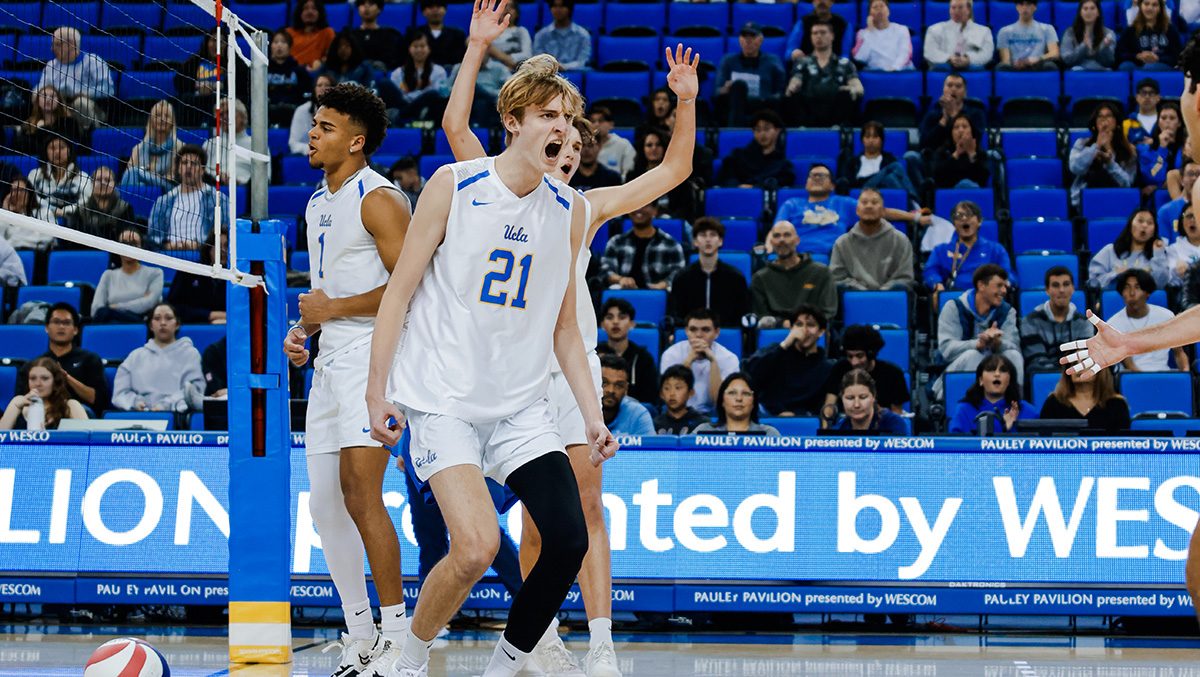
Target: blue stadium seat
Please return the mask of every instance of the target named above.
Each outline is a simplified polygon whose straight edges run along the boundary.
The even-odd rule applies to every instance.
[[[1089,252],[1095,254],[1106,245],[1114,243],[1116,238],[1124,228],[1127,220],[1123,218],[1109,218],[1105,219],[1092,219],[1087,224],[1087,247]]]
[[[286,290],[286,300],[287,315],[289,322],[294,322],[299,320],[300,316],[298,298],[300,294],[309,291],[307,288],[288,287]]]
[[[846,291],[842,298],[843,318],[846,325],[860,324],[875,325],[894,325],[898,328],[906,330],[909,326],[909,307],[907,294],[902,291]]]
[[[52,304],[63,302],[70,304],[82,313],[86,314],[87,309],[81,308],[81,288],[73,286],[25,286],[17,288],[17,307],[29,301],[41,301]]]
[[[666,314],[667,294],[664,290],[631,290],[619,289],[617,290],[605,290],[602,294],[602,303],[610,298],[622,298],[628,301],[634,307],[637,323],[647,323],[656,327]]]
[[[144,137],[145,129],[136,127],[98,127],[92,134],[92,144],[95,154],[120,158],[128,158],[133,148]]]
[[[940,189],[935,192],[935,213],[948,219],[954,206],[958,203],[965,200],[972,201],[979,205],[985,218],[993,218],[995,214],[994,193],[990,188],[981,188],[977,189]]]
[[[752,220],[736,219],[727,219],[722,221],[726,231],[722,253],[722,257],[734,252],[750,252],[757,242],[757,222]]]
[[[290,153],[289,142],[290,129],[286,128],[270,128],[268,131],[268,148],[271,155],[277,155],[282,156]]]
[[[729,7],[727,3],[684,3],[670,2],[667,7],[667,34],[674,34],[682,28],[701,26],[715,28],[722,34],[726,34],[729,29]],[[685,43],[685,47],[691,46],[689,37]]]
[[[660,333],[658,327],[645,327],[635,326],[628,332],[628,339],[633,343],[645,348],[652,358],[653,362],[657,368],[661,354],[660,341]],[[603,343],[607,341],[607,334],[602,328],[598,330],[598,343]]]
[[[2,34],[0,37],[0,65],[12,63],[16,58],[16,50],[17,36],[13,34]],[[8,77],[6,72],[2,77]]]
[[[190,28],[202,31],[210,29],[214,20],[212,16],[199,6],[188,3],[168,2],[165,6],[165,12],[163,22],[163,31],[169,31],[173,29]],[[279,27],[275,26],[266,30],[272,30]],[[340,29],[334,27],[335,31]]]
[[[0,366],[0,398],[6,399],[15,395],[17,377],[18,375],[18,368],[13,365]]]
[[[1084,188],[1082,192],[1082,214],[1085,219],[1100,218],[1126,218],[1139,207],[1141,200],[1140,191],[1136,188]]]
[[[992,71],[982,70],[984,71],[957,71],[967,83],[967,98],[978,100],[986,104],[993,95]],[[935,100],[940,97],[943,89],[943,83],[949,73],[941,71],[927,71],[925,78],[925,91],[930,98]],[[930,24],[945,20],[948,15],[945,9],[949,3],[938,3],[943,8],[935,14],[938,18],[930,20],[928,6],[926,10],[927,20]]]
[[[176,73],[172,71],[127,71],[122,75],[118,89],[118,96],[122,99],[150,98],[157,99],[164,99],[176,96],[174,80]]]
[[[312,168],[307,157],[298,155],[283,156],[281,163],[281,179],[284,184],[299,185],[314,187],[320,182],[323,177],[321,170]]]
[[[891,153],[898,158],[902,158],[904,154],[908,149],[908,130],[902,129],[885,129],[883,146],[883,150]],[[853,136],[853,147],[855,155],[861,155],[863,148],[860,134],[856,132]]]
[[[308,272],[310,269],[310,255],[308,251],[295,251],[292,255],[289,264],[289,270]]]
[[[17,251],[18,256],[22,264],[25,273],[27,285],[36,283],[36,251],[23,249]]]
[[[1063,95],[1073,102],[1086,99],[1101,97],[1114,98],[1124,102],[1128,99],[1131,91],[1130,74],[1126,71],[1080,71],[1068,70],[1063,75]]]
[[[1015,23],[1018,18],[1015,3],[1005,2],[993,2],[988,4],[989,8],[988,19],[988,25],[995,26],[998,33],[1000,27],[1006,26]],[[1048,24],[1052,23],[1052,5],[1048,2],[1043,2],[1038,4],[1035,12],[1034,19],[1039,22]]]
[[[1065,189],[1012,189],[1009,195],[1010,212],[1013,219],[1026,219],[1051,218],[1064,219],[1068,218],[1067,193]]]
[[[647,64],[650,70],[656,69],[662,60],[661,41],[658,36],[642,37],[619,37],[606,35],[599,37],[596,59],[596,66],[600,68],[617,61],[634,61]],[[607,7],[631,7],[639,9],[653,6],[654,5],[613,3]]]
[[[796,3],[765,4],[747,3],[732,4],[731,31],[739,31],[741,26],[750,21],[756,22],[763,26],[772,26],[786,32],[791,30],[796,20]]]
[[[195,348],[203,354],[205,348],[226,336],[226,325],[196,324],[190,324],[180,326],[179,336],[190,338]]]
[[[20,34],[25,34],[36,31],[40,31],[42,25],[41,21],[43,6],[41,2],[6,2],[0,8],[0,29],[13,30]]]
[[[49,256],[46,282],[50,284],[65,282],[81,282],[96,286],[105,270],[109,268],[110,256],[107,252],[82,250],[78,251],[65,250],[61,251],[51,251]]]
[[[468,32],[473,10],[473,5],[465,3],[455,3],[446,5],[446,13],[444,19],[445,25],[461,28],[464,32]],[[400,28],[400,32],[404,33],[404,29]],[[531,32],[531,36],[535,33]],[[388,23],[386,25],[392,25]]]
[[[238,3],[236,10],[239,19],[253,27],[270,32],[291,23],[287,3],[283,2],[264,4]],[[406,26],[396,26],[392,19],[394,19],[391,7],[402,7],[398,5],[387,5],[387,25],[393,27],[402,32],[405,30]],[[395,12],[397,16],[401,12]]]
[[[773,417],[760,419],[760,423],[774,427],[784,436],[815,436],[820,427],[820,419],[813,417]]]
[[[834,166],[841,149],[841,141],[837,130],[819,129],[790,129],[785,136],[785,143],[789,157],[819,158]]]
[[[1063,165],[1060,159],[1054,158],[1025,158],[1007,160],[1005,164],[1007,180],[1009,188],[1019,188],[1040,187],[1063,188]]]
[[[88,325],[83,328],[81,347],[96,353],[107,364],[117,364],[126,358],[130,352],[146,343],[147,339],[147,326],[140,324],[102,324],[98,325]]]
[[[445,155],[436,154],[432,155],[425,155],[419,158],[418,163],[420,175],[427,179],[431,177],[436,170],[442,166],[447,164],[451,164],[455,162],[453,155]]]
[[[157,411],[131,411],[109,410],[103,413],[103,418],[107,420],[128,420],[132,421],[145,420],[157,420],[166,421],[166,430],[175,430],[174,423],[175,415],[173,412]]]
[[[1171,432],[1176,437],[1189,437],[1192,431],[1200,431],[1200,419],[1189,418],[1185,419],[1169,418],[1145,418],[1132,421],[1130,428],[1134,431],[1157,431],[1166,430]]]
[[[1110,319],[1124,308],[1124,302],[1118,291],[1110,288],[1103,291],[1101,297],[1101,317],[1106,320]],[[1168,298],[1165,290],[1161,289],[1156,289],[1148,298],[1147,302],[1152,305],[1156,305],[1164,308],[1168,308]]]
[[[1193,415],[1192,388],[1191,376],[1187,373],[1175,372],[1135,372],[1120,374],[1119,391],[1128,401],[1131,417],[1144,412],[1181,412],[1189,417]]]
[[[1025,72],[996,70],[994,77],[994,93],[997,104],[996,111],[1006,115],[1009,105],[1015,102],[1037,100],[1045,103],[1039,111],[1048,116],[1047,121],[1039,125],[1022,124],[1018,126],[1045,126],[1054,124],[1059,98],[1061,94],[1061,84],[1059,71],[1041,71]]]
[[[88,51],[96,54],[109,63],[117,63],[130,68],[141,59],[141,49],[142,37],[138,35],[121,35],[117,36],[99,35],[94,35],[86,38],[86,42]],[[119,76],[121,72],[113,71],[113,77]]]
[[[1018,312],[1023,316],[1028,314],[1047,301],[1048,297],[1044,289],[1039,289],[1035,290],[1022,290],[1019,295],[1018,300]],[[1086,296],[1085,292],[1077,288],[1072,296],[1071,301],[1076,307],[1079,312],[1083,313],[1087,307]],[[1044,286],[1044,278],[1042,283]]]
[[[1040,408],[1047,398],[1054,390],[1061,377],[1061,372],[1046,372],[1032,374],[1031,394],[1031,403]]]
[[[599,2],[577,3],[574,8],[572,19],[575,23],[587,29],[593,37],[600,34],[604,25],[603,18],[604,3]],[[549,24],[551,20],[548,8],[545,8],[546,18],[545,24]],[[521,9],[522,14],[533,7],[529,4],[524,4]],[[531,37],[536,31],[530,30]]]
[[[377,152],[382,154],[417,155],[423,151],[423,130],[418,128],[402,127],[392,127],[387,130],[387,134]],[[484,147],[488,151],[488,146],[485,142]]]
[[[1135,70],[1132,74],[1131,82],[1136,83],[1144,78],[1150,78],[1156,80],[1159,84],[1163,97],[1176,97],[1183,90],[1184,80],[1183,72],[1172,69],[1170,70]]]
[[[746,252],[736,252],[722,251],[719,255],[719,260],[737,269],[743,276],[749,285],[751,277],[751,268],[752,258],[750,253]],[[699,254],[692,254],[689,258],[689,263],[695,263],[699,258]]]
[[[889,4],[890,14],[890,21],[896,23],[903,25],[909,28],[911,34],[916,35],[921,35],[924,24],[922,13],[922,5],[918,2],[897,2]],[[914,53],[914,57],[918,54]]]
[[[309,200],[314,192],[312,186],[304,185],[285,185],[281,186],[268,186],[268,206],[269,214],[292,215],[304,214]]]
[[[439,129],[435,131],[434,140],[434,154],[452,155],[453,151],[444,130]],[[490,129],[485,127],[472,127],[471,130],[487,153],[491,149]],[[419,137],[418,135],[417,144],[413,149],[410,139],[409,145],[411,149],[403,152],[409,154],[415,155],[420,152]],[[420,132],[418,128],[411,131]]]
[[[41,25],[48,31],[63,26],[68,26],[76,28],[86,33],[94,27],[99,26],[100,2],[85,2],[67,3],[47,2],[44,7]],[[87,49],[104,57],[104,53],[93,49],[90,42]]]
[[[145,34],[157,34],[161,28],[163,10],[162,6],[156,3],[106,3],[102,5],[101,24],[107,30],[131,28],[137,28]]]
[[[666,3],[630,3],[612,2],[604,4],[604,28],[610,33],[617,28],[643,26],[653,29],[657,33],[661,33],[666,23]]]
[[[965,395],[967,391],[975,382],[975,372],[945,372],[944,377],[944,393],[947,417],[952,419],[957,404]]]
[[[716,138],[717,144],[716,158],[722,159],[728,157],[735,149],[747,146],[753,139],[753,130],[745,128],[718,128]]]
[[[1016,257],[1016,273],[1023,289],[1044,289],[1044,281],[1045,271],[1055,266],[1064,266],[1071,270],[1079,287],[1078,260],[1073,254],[1021,254]]]
[[[646,72],[622,72],[612,73],[596,71],[587,72],[584,82],[584,93],[589,101],[608,98],[631,98],[639,100],[650,92],[650,74]]]
[[[877,358],[894,364],[903,371],[908,372],[911,365],[911,352],[909,342],[909,332],[904,329],[880,329],[880,333],[886,343],[878,354]]]
[[[8,358],[22,360],[30,360],[46,352],[48,341],[44,326],[40,325],[0,325],[0,358]]]
[[[918,95],[922,86],[922,74],[916,70],[894,72],[872,71],[867,70],[860,73],[860,78],[864,87],[864,102],[879,98],[898,98],[910,100],[920,99]]]
[[[1024,220],[1014,221],[1012,227],[1012,252],[1019,254],[1031,251],[1052,251],[1069,252],[1074,251],[1073,240],[1073,226],[1068,220]]]
[[[143,64],[160,61],[182,63],[198,52],[202,38],[198,36],[172,36],[150,35],[145,38],[143,45]]]
[[[717,343],[728,349],[741,360],[743,353],[743,336],[741,330],[735,326],[731,326],[722,330],[717,337]],[[676,344],[687,339],[686,330],[682,328],[676,329],[673,339]],[[722,317],[722,324],[727,324],[727,320]]]
[[[121,197],[129,203],[136,217],[143,219],[148,219],[151,211],[156,200],[164,194],[164,188],[157,186],[131,186],[131,187],[120,187]]]
[[[1056,133],[1052,130],[1030,130],[1002,130],[1001,135],[1001,145],[1005,154],[1009,158],[1058,158]]]
[[[653,221],[653,226],[669,235],[678,242],[684,242],[684,238],[683,219],[669,218],[655,218]],[[621,228],[625,228],[624,223]]]
[[[707,215],[719,218],[728,217],[738,217],[756,220],[762,217],[764,205],[764,190],[757,188],[710,188],[705,193],[705,207]]]

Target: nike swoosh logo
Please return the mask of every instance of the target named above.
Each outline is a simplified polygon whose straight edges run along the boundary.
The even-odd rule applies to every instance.
[[[362,430],[363,433],[369,433],[371,432],[370,428],[365,428],[366,427],[362,428]]]
[[[361,614],[366,612],[368,610],[361,610],[355,613],[356,616],[361,615]]]
[[[516,657],[508,652],[504,649],[502,647],[502,652],[511,660],[515,661]]]
[[[492,202],[479,202],[478,200],[474,199],[472,201],[472,206],[484,206],[492,204]]]

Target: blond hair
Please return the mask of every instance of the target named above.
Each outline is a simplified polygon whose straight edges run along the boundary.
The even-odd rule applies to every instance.
[[[523,118],[523,112],[526,107],[548,103],[558,97],[562,97],[566,110],[566,114],[573,119],[582,116],[583,99],[575,85],[560,75],[561,65],[553,56],[546,54],[531,57],[523,62],[511,78],[502,86],[497,99],[497,110],[502,119],[506,114],[511,114],[520,122]]]

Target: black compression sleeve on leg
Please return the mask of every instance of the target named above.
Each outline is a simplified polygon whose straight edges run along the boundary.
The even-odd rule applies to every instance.
[[[575,476],[567,456],[562,453],[550,453],[526,464],[509,475],[507,484],[517,494],[543,538],[540,556],[513,602],[504,636],[515,647],[525,652],[531,652],[561,606],[578,573],[588,548],[588,535]]]

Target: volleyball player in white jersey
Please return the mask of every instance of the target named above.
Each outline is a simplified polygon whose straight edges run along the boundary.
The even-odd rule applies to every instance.
[[[589,549],[578,578],[589,622],[590,647],[584,663],[588,677],[620,677],[611,635],[611,556],[602,503],[602,470],[589,462],[582,418],[560,372],[554,371],[548,396],[577,478],[589,534]],[[588,230],[577,259],[576,280],[583,280],[590,256],[590,243],[597,229],[609,220],[639,208],[672,190],[691,175],[696,126],[695,101],[699,88],[696,70],[700,57],[678,44],[674,54],[667,48],[668,84],[679,100],[671,143],[661,165],[624,185],[590,190],[585,195],[589,211]],[[461,65],[443,118],[443,129],[458,161],[485,156],[485,152],[468,124],[478,72],[491,43],[507,29],[509,20],[504,1],[476,0],[471,23],[467,52]],[[540,641],[533,659],[549,675],[578,675],[578,667],[559,637],[555,619]],[[598,334],[595,311],[585,285],[577,286],[579,327],[589,354],[595,388],[600,389],[599,360],[594,351]],[[591,124],[579,119],[552,175],[567,184],[578,168],[583,135],[592,136]],[[527,573],[540,552],[541,537],[525,515],[521,542],[522,570]]]
[[[502,123],[513,140],[501,155],[441,167],[428,182],[380,307],[380,315],[391,319],[376,325],[366,395],[374,437],[385,444],[396,442],[405,421],[411,421],[413,472],[431,485],[450,532],[450,552],[431,572],[421,593],[404,649],[391,674],[397,676],[427,675],[429,647],[438,630],[452,617],[491,562],[498,546],[497,517],[483,477],[503,482],[516,493],[545,537],[545,547],[511,606],[507,626],[484,673],[485,677],[510,677],[521,668],[565,598],[587,550],[587,535],[577,485],[545,397],[552,355],[557,358],[582,411],[594,464],[612,456],[618,447],[603,421],[575,314],[575,258],[586,228],[583,200],[558,180],[545,176],[559,160],[573,118],[580,114],[581,96],[553,67],[524,69],[502,87],[498,102]]]
[[[391,454],[370,437],[368,416],[364,401],[371,332],[391,267],[399,256],[412,212],[406,197],[388,179],[370,169],[367,159],[383,141],[388,121],[382,100],[361,86],[349,83],[334,87],[320,99],[309,136],[309,164],[324,171],[324,185],[313,194],[306,208],[307,235],[311,262],[311,292],[300,297],[301,321],[288,332],[284,348],[291,361],[299,367],[309,360],[304,339],[320,331],[320,347],[306,414],[306,445],[310,493],[309,508],[322,541],[324,555],[342,604],[349,631],[342,636],[342,657],[334,676],[383,674],[398,654],[407,628],[398,539],[382,497],[382,482]],[[377,633],[369,603],[363,566],[364,550],[369,560],[381,606],[382,632]]]

